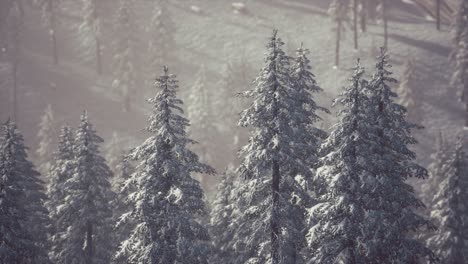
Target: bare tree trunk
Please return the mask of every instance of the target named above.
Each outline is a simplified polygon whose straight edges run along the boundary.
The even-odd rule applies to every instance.
[[[337,67],[339,66],[340,56],[340,44],[341,34],[342,22],[343,21],[339,20],[337,22],[336,42],[335,59],[335,66]]]
[[[272,166],[272,192],[273,204],[271,220],[271,252],[272,264],[279,264],[280,257],[279,254],[279,239],[280,229],[278,221],[279,201],[279,192],[280,174],[279,163],[275,159]]]
[[[441,28],[441,16],[440,12],[441,6],[441,0],[435,0],[436,2],[436,26],[437,30],[440,30]]]
[[[358,0],[354,0],[353,3],[353,21],[354,39],[354,49],[357,50],[358,48]]]
[[[93,253],[94,255],[93,248],[93,227],[91,222],[89,221],[91,220],[87,220],[87,224],[86,241],[86,250],[85,248],[86,254],[86,264],[92,264],[93,262]]]
[[[367,10],[368,6],[367,4],[367,0],[361,0],[361,16],[360,23],[362,32],[366,32],[367,28]]]

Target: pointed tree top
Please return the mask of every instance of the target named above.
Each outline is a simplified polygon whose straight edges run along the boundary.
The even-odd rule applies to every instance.
[[[168,75],[169,70],[168,66],[164,65],[163,68],[164,75]]]

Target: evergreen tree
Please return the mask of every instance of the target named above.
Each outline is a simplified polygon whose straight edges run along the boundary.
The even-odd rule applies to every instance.
[[[124,111],[129,111],[131,107],[131,94],[136,93],[136,73],[135,64],[137,44],[138,38],[135,33],[136,31],[136,26],[135,19],[136,17],[134,8],[135,2],[134,0],[120,0],[120,4],[116,20],[116,28],[117,40],[115,44],[116,52],[114,56],[115,65],[114,76],[114,80],[112,84],[113,88],[118,90],[122,98]]]
[[[447,167],[442,175],[443,179],[434,198],[433,202],[434,206],[431,213],[431,217],[437,220],[439,228],[432,237],[428,240],[428,246],[434,249],[434,250],[440,258],[441,262],[446,264],[465,263],[468,261],[468,236],[467,232],[468,228],[468,209],[465,204],[468,198],[468,160],[463,149],[462,139],[460,138],[456,145],[454,153],[445,165]]]
[[[232,244],[235,230],[233,228],[233,212],[235,204],[234,187],[234,183],[237,176],[229,167],[223,174],[220,183],[218,184],[217,193],[212,206],[210,225],[210,231],[212,238],[212,242],[214,249],[212,256],[210,259],[211,263],[232,263],[235,258],[235,252]]]
[[[48,209],[52,224],[51,249],[52,250],[51,255],[55,263],[62,263],[58,257],[58,255],[63,249],[60,237],[65,234],[68,226],[61,223],[59,218],[58,209],[68,194],[64,184],[72,177],[74,165],[74,156],[73,149],[74,141],[72,129],[68,125],[64,125],[61,129],[61,133],[59,137],[58,148],[54,154],[54,159],[49,174],[50,182],[48,188],[48,200],[46,204]]]
[[[312,78],[305,53],[300,55],[291,74],[290,59],[282,50],[283,43],[275,30],[269,42],[264,66],[256,80],[254,89],[243,93],[246,97],[253,98],[251,106],[242,112],[239,124],[252,130],[249,142],[241,151],[243,159],[238,171],[244,180],[240,185],[239,196],[240,215],[238,220],[240,224],[236,236],[236,250],[246,252],[250,262],[293,263],[301,263],[301,256],[298,252],[304,237],[301,228],[305,206],[310,198],[307,192],[307,186],[301,184],[301,179],[311,179],[311,161],[314,157],[300,155],[307,153],[314,155],[319,133],[309,135],[313,130],[312,124],[318,119],[315,112],[318,108],[309,92],[319,90]]]
[[[11,121],[7,121],[2,127],[0,145],[0,252],[0,263],[4,264],[17,263],[40,263],[38,264],[50,263],[48,256],[48,244],[47,239],[49,220],[47,211],[44,205],[46,199],[39,173],[35,170],[33,165],[28,159],[24,142],[23,137],[17,129],[16,125]]]
[[[415,80],[415,73],[416,75],[414,63],[413,59],[408,59],[404,65],[404,70],[401,82],[400,83],[398,91],[399,99],[399,103],[403,106],[408,110],[408,115],[407,113],[408,120],[413,121],[419,120],[418,110],[419,106],[418,102],[420,101],[420,95],[415,89],[417,88]]]
[[[342,37],[342,34],[345,28],[345,24],[349,22],[350,18],[349,19],[350,0],[334,0],[330,5],[328,12],[336,26],[335,28],[336,34],[335,66],[338,67],[340,60],[340,45]]]
[[[208,243],[209,237],[207,229],[199,223],[199,217],[206,213],[202,190],[198,182],[191,177],[191,173],[202,173],[211,174],[215,171],[209,166],[199,162],[197,155],[187,148],[195,142],[186,137],[186,128],[190,122],[181,115],[183,102],[176,97],[177,81],[174,75],[169,75],[168,68],[164,66],[164,73],[156,81],[157,87],[160,91],[149,101],[153,106],[153,113],[150,118],[147,129],[152,135],[141,145],[133,150],[129,157],[139,162],[136,168],[136,172],[126,181],[124,191],[130,188],[135,188],[128,197],[128,201],[132,206],[132,211],[121,215],[121,221],[125,223],[129,222],[135,226],[130,235],[121,245],[116,257],[126,259],[127,263],[149,263],[172,264],[178,263],[197,264],[207,263],[208,259],[209,247]]]
[[[102,75],[102,49],[101,45],[102,33],[102,24],[100,16],[98,13],[98,0],[82,0],[82,22],[79,26],[78,31],[81,44],[84,54],[84,58],[89,59],[94,58],[96,65],[96,70],[97,74]]]
[[[86,111],[81,117],[81,122],[77,130],[73,148],[74,155],[73,170],[71,177],[64,184],[64,189],[68,190],[57,213],[60,225],[67,227],[56,242],[61,244],[62,250],[57,255],[58,263],[109,263],[114,248],[112,244],[111,229],[112,212],[111,201],[115,198],[109,183],[112,174],[99,150],[99,144],[104,141],[99,137],[88,119]]]
[[[117,166],[115,174],[114,189],[116,189],[118,196],[114,203],[114,223],[116,223],[115,230],[117,240],[119,244],[125,240],[130,236],[131,232],[135,226],[134,226],[130,220],[125,223],[120,221],[120,216],[125,213],[131,210],[131,205],[128,200],[130,194],[135,191],[134,185],[129,181],[128,181],[133,173],[135,172],[135,169],[128,156],[127,157],[128,152],[124,152],[127,154],[121,156],[120,162]],[[122,256],[118,257],[119,258],[114,258],[113,262],[118,263],[126,264],[127,263],[126,259]]]
[[[151,38],[148,51],[150,71],[152,73],[154,69],[158,69],[162,67],[165,62],[172,62],[174,59],[176,45],[174,36],[177,28],[172,20],[168,6],[169,0],[156,0],[154,8],[147,31],[151,34]]]
[[[363,88],[367,83],[362,78],[364,71],[358,62],[351,80],[351,84],[345,88],[341,96],[335,103],[341,104],[342,108],[339,112],[339,120],[330,135],[323,144],[323,150],[327,153],[320,161],[321,166],[317,172],[317,177],[328,187],[320,199],[320,203],[311,208],[311,215],[318,222],[309,229],[308,242],[312,249],[312,263],[338,263],[341,259],[342,263],[367,263],[364,253],[366,241],[363,241],[363,230],[365,226],[365,213],[363,185],[363,179],[369,176],[367,169],[369,157],[368,145],[372,142],[368,140],[369,125],[364,108],[367,103],[367,98],[363,92]]]
[[[39,126],[39,130],[38,134],[39,144],[38,148],[36,151],[38,159],[39,166],[39,170],[43,175],[47,175],[49,171],[51,166],[51,162],[53,154],[53,138],[55,133],[54,122],[54,117],[51,105],[49,104],[46,109],[41,119]]]
[[[366,240],[371,245],[367,248],[369,259],[381,263],[417,263],[419,258],[426,257],[430,260],[434,260],[434,254],[419,241],[411,237],[411,233],[423,227],[432,227],[428,220],[414,212],[416,210],[424,207],[423,203],[415,197],[414,188],[405,182],[409,177],[422,178],[427,178],[427,171],[415,162],[416,154],[409,149],[409,145],[418,143],[411,135],[411,130],[419,127],[406,120],[406,108],[394,102],[397,96],[389,85],[397,82],[391,75],[387,52],[383,48],[376,65],[376,71],[366,90],[370,98],[370,102],[367,108],[367,114],[373,125],[376,143],[370,155],[374,179],[367,182],[365,187],[368,197],[366,205],[367,213],[366,221],[367,227]]]

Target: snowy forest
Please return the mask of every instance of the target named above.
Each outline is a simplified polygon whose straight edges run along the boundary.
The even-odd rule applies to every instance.
[[[365,264],[468,263],[468,80],[468,0],[0,0],[0,264]]]

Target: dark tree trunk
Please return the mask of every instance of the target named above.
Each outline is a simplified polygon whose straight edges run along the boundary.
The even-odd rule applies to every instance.
[[[437,30],[440,30],[441,28],[441,13],[440,15],[441,9],[440,11],[441,7],[441,0],[435,0],[436,2],[436,26]]]
[[[368,8],[367,4],[367,0],[361,0],[361,14],[360,23],[362,32],[366,32],[367,28],[367,8]]]
[[[278,264],[280,259],[279,252],[279,237],[280,229],[278,221],[279,201],[279,196],[280,174],[280,169],[278,161],[274,160],[272,167],[272,192],[273,204],[271,220],[271,250],[272,264]]]
[[[337,67],[339,66],[340,58],[340,45],[341,35],[342,21],[340,20],[338,20],[337,23],[336,41],[335,59],[335,66]]]
[[[86,264],[92,264],[93,262],[93,253],[94,255],[93,248],[93,228],[92,224],[90,220],[87,220],[86,226],[87,224],[86,239]]]
[[[358,0],[354,0],[353,3],[353,22],[354,40],[354,49],[357,50],[358,48]]]

